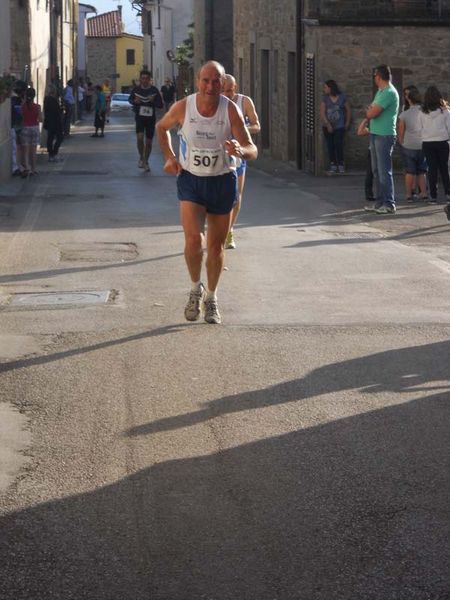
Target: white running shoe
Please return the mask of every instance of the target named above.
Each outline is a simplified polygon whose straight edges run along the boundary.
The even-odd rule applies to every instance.
[[[145,164],[145,163],[141,158],[138,163],[138,168],[144,168]]]
[[[196,321],[199,319],[203,305],[204,300],[206,293],[204,286],[201,283],[197,290],[191,290],[189,295],[189,299],[184,311],[185,318],[189,321]]]
[[[221,316],[219,312],[217,300],[218,299],[212,298],[204,300],[205,314],[204,319],[206,323],[213,324],[221,324]]]

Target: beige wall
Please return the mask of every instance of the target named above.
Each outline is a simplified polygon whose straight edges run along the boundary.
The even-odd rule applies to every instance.
[[[139,78],[139,73],[142,68],[144,55],[143,38],[130,35],[125,35],[117,39],[116,64],[116,72],[120,74],[120,76],[116,82],[116,90],[121,91],[122,86],[132,86],[133,79],[137,82]],[[135,53],[135,65],[126,65],[126,49],[134,49]]]

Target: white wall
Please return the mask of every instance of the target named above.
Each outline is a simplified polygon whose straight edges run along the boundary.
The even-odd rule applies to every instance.
[[[173,79],[177,74],[177,66],[167,58],[167,50],[175,51],[176,46],[184,41],[188,36],[188,25],[194,21],[193,8],[193,0],[162,0],[160,7],[160,23],[158,17],[158,9],[156,4],[147,4],[146,9],[152,12],[153,30],[153,74],[156,86],[160,88],[167,77]],[[148,35],[144,35],[144,62],[151,70],[151,41]]]
[[[30,2],[30,25],[31,29],[30,36],[30,54],[31,58],[30,69],[30,79],[37,93],[36,102],[42,105],[44,99],[48,70],[50,66],[50,24],[49,5],[43,0],[37,2]]]
[[[0,182],[5,181],[10,177],[11,169],[11,153],[10,130],[10,102],[9,99],[0,104]],[[0,20],[0,76],[4,73],[8,73],[10,69],[11,54],[10,25],[10,7],[8,1],[2,10],[2,17]]]

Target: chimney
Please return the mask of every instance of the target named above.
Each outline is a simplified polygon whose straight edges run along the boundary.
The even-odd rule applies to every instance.
[[[121,33],[123,32],[124,28],[122,17],[122,5],[118,5],[117,8],[117,10],[119,14],[120,32]]]

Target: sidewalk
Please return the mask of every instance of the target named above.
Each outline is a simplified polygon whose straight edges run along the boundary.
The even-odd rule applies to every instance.
[[[297,187],[303,191],[317,196],[331,204],[335,207],[334,217],[364,223],[382,231],[387,237],[408,245],[422,246],[424,250],[431,250],[439,258],[449,263],[448,269],[450,273],[450,224],[444,212],[445,201],[440,197],[441,204],[431,205],[421,202],[406,205],[402,173],[395,173],[395,186],[397,201],[397,215],[381,215],[365,212],[364,173],[354,172],[333,176],[315,176],[298,170],[288,163],[272,160],[261,156],[250,167],[259,170],[274,178],[282,185]]]

